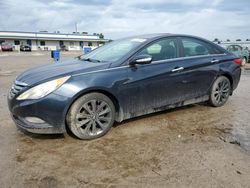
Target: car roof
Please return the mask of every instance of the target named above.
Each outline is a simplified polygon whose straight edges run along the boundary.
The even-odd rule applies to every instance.
[[[177,37],[189,37],[203,40],[207,41],[209,40],[200,37],[191,35],[184,34],[180,34],[164,33],[155,33],[151,34],[148,34],[138,35],[127,37],[126,37],[127,39],[132,38],[136,38],[149,39],[151,40],[160,38],[164,37],[168,37],[172,36]],[[123,39],[125,39],[124,37]]]
[[[154,33],[152,34],[148,34],[138,35],[134,35],[122,38],[120,39],[130,39],[135,38],[148,39],[152,39],[160,37],[169,36],[173,34],[165,33]]]

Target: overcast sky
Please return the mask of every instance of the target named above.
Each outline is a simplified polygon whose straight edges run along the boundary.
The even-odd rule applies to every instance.
[[[75,31],[75,23],[77,21],[78,31],[86,31],[90,33],[104,33],[105,37],[113,39],[126,36],[148,33],[180,33],[198,35],[209,39],[213,39],[217,37],[224,40],[228,38],[233,39],[241,38],[242,39],[250,38],[250,0],[156,0],[64,0],[0,0],[0,8],[1,12],[0,19],[0,30],[17,31],[35,31],[46,30],[50,32],[58,31],[69,33]]]

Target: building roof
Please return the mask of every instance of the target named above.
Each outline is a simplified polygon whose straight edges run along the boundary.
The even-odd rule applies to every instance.
[[[80,34],[70,34],[56,33],[38,32],[28,32],[10,31],[0,31],[0,39],[24,39],[43,40],[54,40],[73,41],[102,41],[104,42],[109,40],[103,39],[99,39],[99,37],[98,35]]]

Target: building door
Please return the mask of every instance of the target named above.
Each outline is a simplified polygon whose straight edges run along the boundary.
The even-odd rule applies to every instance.
[[[64,41],[61,41],[60,39],[59,44],[60,47],[64,46]]]
[[[27,44],[30,46],[32,46],[32,41],[31,40],[27,40]]]
[[[79,44],[82,49],[84,45],[83,41],[80,41]]]

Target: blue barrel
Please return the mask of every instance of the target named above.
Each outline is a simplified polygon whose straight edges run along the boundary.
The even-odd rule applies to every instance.
[[[84,54],[86,54],[90,52],[91,52],[91,48],[89,47],[84,47],[83,51],[84,49]]]
[[[52,50],[51,52],[51,56],[55,61],[59,61],[60,57],[60,51],[58,50]]]

